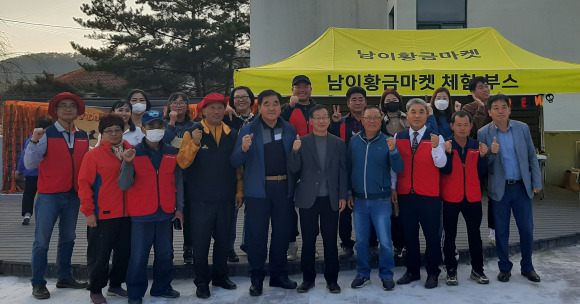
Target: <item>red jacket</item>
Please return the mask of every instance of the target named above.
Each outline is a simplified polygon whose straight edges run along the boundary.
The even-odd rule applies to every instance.
[[[132,186],[128,191],[128,210],[130,216],[144,216],[152,214],[156,212],[160,205],[164,212],[169,213],[175,212],[176,204],[176,194],[177,190],[175,182],[175,174],[177,150],[172,147],[166,147],[167,151],[163,151],[161,163],[157,172],[142,145],[136,145],[136,156],[133,162],[135,170],[134,182]],[[165,152],[171,151],[170,154]]]
[[[479,154],[479,143],[469,137],[465,147],[465,166],[463,163],[458,151],[459,146],[453,140],[453,151],[452,156],[448,153],[448,163],[440,172],[449,174],[441,174],[441,197],[443,201],[457,203],[462,202],[465,198],[469,202],[481,202],[481,194],[480,181],[479,176],[483,173],[480,172],[481,162]]]
[[[410,194],[412,190],[419,195],[434,197],[439,196],[439,170],[435,165],[431,153],[432,148],[430,139],[431,133],[428,128],[419,143],[418,147],[414,154],[412,153],[411,144],[409,137],[409,132],[405,131],[397,133],[397,148],[404,162],[404,168],[402,173],[398,174],[397,183],[397,193],[401,195]]]
[[[121,163],[118,157],[112,152],[110,143],[101,141],[101,145],[93,149],[86,154],[79,173],[79,197],[81,201],[81,212],[87,216],[94,214],[100,219],[108,219],[128,216],[126,205],[126,193],[119,188],[118,179]],[[132,147],[128,142],[123,141],[124,148],[127,149]]]
[[[78,175],[83,158],[89,149],[89,142],[87,133],[81,130],[75,131],[74,147],[72,155],[70,152],[67,144],[60,131],[53,125],[46,129],[47,145],[46,153],[39,165],[38,192],[44,194],[61,193],[73,190],[78,192]]]

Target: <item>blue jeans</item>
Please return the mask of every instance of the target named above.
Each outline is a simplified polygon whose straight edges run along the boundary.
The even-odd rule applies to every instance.
[[[379,279],[393,278],[394,260],[392,250],[390,217],[392,212],[391,202],[390,198],[370,200],[354,198],[353,216],[356,239],[355,246],[357,253],[357,259],[356,268],[358,275],[364,278],[369,278],[371,270],[369,248],[369,237],[371,225],[375,227],[378,240],[380,245],[379,252]]]
[[[31,282],[33,286],[47,284],[44,278],[47,268],[47,254],[53,230],[58,218],[59,220],[59,233],[57,257],[57,264],[58,270],[57,274],[58,280],[65,280],[72,279],[71,266],[71,258],[73,250],[76,233],[75,234],[80,205],[80,201],[76,192],[65,192],[64,193],[46,194],[39,193],[35,208],[35,237],[32,250],[31,266],[32,268],[32,277]]]
[[[532,203],[527,193],[523,183],[519,182],[512,185],[506,184],[504,195],[500,201],[489,200],[493,203],[493,208],[496,232],[496,248],[499,260],[498,265],[500,271],[507,272],[511,271],[513,264],[509,259],[509,233],[511,212],[513,211],[513,215],[517,225],[520,237],[520,249],[522,258],[520,263],[522,272],[530,272],[535,270],[532,264],[533,228]]]
[[[151,248],[154,244],[153,283],[151,289],[151,294],[161,294],[170,289],[173,276],[173,226],[171,220],[161,220],[163,221],[143,222],[133,221],[131,231],[131,251],[127,273],[127,277],[126,284],[129,298],[141,298],[145,295],[148,285],[147,267]]]

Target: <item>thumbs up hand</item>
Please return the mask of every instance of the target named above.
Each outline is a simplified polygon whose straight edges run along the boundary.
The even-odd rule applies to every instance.
[[[241,148],[243,152],[247,152],[251,146],[253,137],[253,134],[247,134],[249,135],[245,135],[242,139],[242,144]]]
[[[479,148],[480,156],[483,157],[487,154],[488,150],[488,146],[485,144],[480,142],[479,144]]]
[[[389,150],[390,151],[394,151],[396,147],[396,139],[394,137],[390,137],[387,139],[387,143]]]
[[[444,143],[444,148],[446,153],[450,154],[452,151],[452,142],[453,141],[449,140],[445,142]]]
[[[297,152],[299,151],[301,147],[301,142],[300,137],[297,133],[296,138],[295,142],[294,140],[292,151]]]
[[[437,148],[437,147],[439,144],[439,136],[434,134],[431,134],[431,140],[432,148]]]
[[[494,140],[491,146],[490,152],[493,154],[497,154],[499,151],[500,146],[497,142],[497,137],[494,137]]]

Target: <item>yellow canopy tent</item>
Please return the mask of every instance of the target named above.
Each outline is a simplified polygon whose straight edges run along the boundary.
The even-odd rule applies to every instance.
[[[389,88],[398,90],[402,95],[430,95],[434,89],[445,85],[453,94],[469,94],[467,83],[475,76],[487,76],[492,92],[500,90],[505,94],[565,93],[579,91],[580,75],[580,64],[576,64],[553,60],[536,55],[520,48],[509,41],[493,28],[480,28],[439,30],[381,30],[330,28],[319,38],[301,51],[282,61],[261,66],[236,70],[234,74],[235,85],[246,85],[256,92],[271,88],[285,95],[291,94],[291,81],[294,76],[304,74],[311,79],[313,86],[313,95],[344,95],[350,86],[358,85],[366,89],[369,95],[381,95],[384,90]]]

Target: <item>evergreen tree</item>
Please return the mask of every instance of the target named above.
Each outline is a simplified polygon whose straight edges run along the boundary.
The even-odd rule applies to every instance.
[[[233,69],[247,66],[247,60],[239,60],[240,49],[249,46],[249,0],[136,0],[137,8],[128,7],[125,0],[92,0],[90,4],[82,4],[81,9],[90,19],[74,18],[81,26],[97,30],[88,37],[104,41],[104,46],[100,48],[87,48],[71,41],[73,48],[96,62],[95,66],[83,66],[87,69],[95,69],[109,71],[125,78],[131,87],[137,87],[148,90],[154,94],[166,96],[175,91],[188,91],[198,96],[202,96],[215,91],[224,93],[231,88]]]

